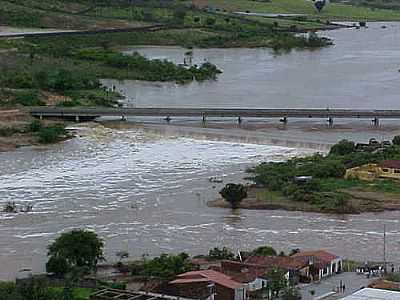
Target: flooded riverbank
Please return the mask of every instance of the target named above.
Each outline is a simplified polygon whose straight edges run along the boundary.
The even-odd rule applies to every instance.
[[[335,127],[328,130],[326,120],[307,120],[307,125],[290,119],[286,128],[281,126],[277,120],[262,120],[260,124],[245,119],[241,127],[213,120],[205,129],[198,120],[172,120],[169,127],[162,120],[152,121],[144,127],[132,124],[139,119],[129,119],[126,125],[82,129],[81,137],[56,145],[38,148],[24,148],[14,152],[0,153],[0,206],[8,201],[33,205],[33,212],[16,214],[0,214],[0,279],[12,279],[22,268],[31,268],[35,272],[43,272],[47,245],[62,232],[81,227],[94,229],[106,241],[106,256],[109,261],[116,260],[115,252],[126,249],[132,257],[140,257],[144,252],[150,255],[186,251],[192,254],[204,253],[214,246],[227,246],[233,249],[250,249],[260,245],[269,244],[278,249],[287,251],[293,248],[314,249],[325,248],[345,257],[361,260],[382,260],[383,246],[383,224],[387,225],[388,260],[398,260],[395,253],[400,250],[400,235],[399,212],[340,216],[311,213],[276,211],[252,211],[211,208],[206,205],[207,201],[215,198],[223,184],[214,185],[207,180],[212,176],[224,177],[224,183],[242,181],[247,167],[263,161],[275,161],[326,150],[331,143],[343,138],[365,141],[372,136],[378,139],[389,139],[399,131],[398,122],[383,121],[380,128],[371,127],[371,120],[355,121],[350,127],[346,120],[335,122]],[[195,50],[195,60],[210,60],[225,70],[218,80],[181,86],[168,83],[119,82],[105,81],[109,85],[114,85],[126,95],[128,106],[181,107],[276,107],[393,108],[400,109],[397,97],[400,92],[398,67],[395,62],[400,55],[399,41],[400,23],[391,23],[386,30],[375,24],[365,30],[345,29],[325,34],[335,38],[336,46],[312,52],[300,51],[276,56],[268,49],[223,49]],[[164,57],[181,61],[183,49],[169,48],[140,48],[150,57]]]

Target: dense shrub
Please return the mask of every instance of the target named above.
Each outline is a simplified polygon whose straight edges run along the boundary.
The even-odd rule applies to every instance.
[[[214,248],[209,250],[208,257],[209,259],[214,260],[234,260],[235,258],[235,254],[229,249],[225,247],[224,247],[221,249],[217,247]]]
[[[346,140],[342,140],[330,148],[330,154],[337,155],[344,155],[353,153],[355,150],[355,143],[351,141]]]
[[[61,124],[54,124],[56,125],[51,125],[46,127],[42,127],[38,132],[39,140],[40,143],[47,144],[54,143],[58,141],[64,136],[66,135],[66,133],[65,126]]]

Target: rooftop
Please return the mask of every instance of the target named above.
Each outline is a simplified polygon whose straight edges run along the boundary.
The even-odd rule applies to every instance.
[[[318,250],[316,251],[306,251],[297,253],[292,256],[293,257],[297,257],[301,258],[302,257],[311,258],[315,258],[321,261],[326,262],[331,262],[331,261],[336,259],[340,257],[323,250]]]
[[[232,289],[240,288],[244,286],[240,282],[234,281],[231,277],[219,272],[212,270],[203,270],[201,271],[193,271],[185,273],[178,275],[176,279],[170,282],[172,284],[182,284],[198,282],[212,282],[225,287]]]
[[[381,162],[379,165],[384,168],[400,169],[400,160],[388,160]]]
[[[308,265],[308,262],[305,262],[303,259],[294,257],[294,256],[290,257],[278,256],[253,256],[248,258],[245,262],[248,264],[258,265],[263,266],[267,268],[273,268],[271,267],[281,268],[287,270],[298,270]]]
[[[341,299],[344,300],[400,300],[400,292],[385,290],[375,289],[369,288],[365,288],[351,295]]]
[[[265,275],[267,268],[263,266],[233,261],[225,260],[221,262],[221,266],[220,271],[225,274],[231,277],[235,281],[243,283],[248,283],[253,281],[257,278]]]

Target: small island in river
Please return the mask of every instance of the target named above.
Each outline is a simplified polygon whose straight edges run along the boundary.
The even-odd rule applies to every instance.
[[[350,141],[343,140],[333,146],[328,154],[324,156],[317,154],[308,157],[291,159],[285,162],[275,162],[263,163],[249,170],[249,178],[254,183],[246,187],[246,193],[238,195],[236,185],[231,185],[236,189],[227,196],[223,189],[220,193],[223,198],[208,202],[208,206],[215,207],[269,210],[280,209],[292,211],[302,211],[328,213],[350,214],[368,212],[377,212],[387,210],[400,210],[400,137],[396,136],[391,143],[387,141],[381,142],[371,139],[369,144],[356,144]]]

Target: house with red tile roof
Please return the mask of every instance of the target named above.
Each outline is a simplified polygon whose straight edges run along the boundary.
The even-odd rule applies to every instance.
[[[343,266],[343,261],[340,257],[323,250],[316,251],[306,251],[297,253],[292,256],[294,258],[303,260],[306,264],[306,261],[310,266],[310,275],[313,280],[319,280],[326,277],[342,272]]]
[[[169,285],[175,289],[175,295],[183,297],[190,297],[194,290],[199,291],[196,293],[203,293],[207,290],[209,290],[215,300],[246,300],[246,287],[243,283],[236,281],[229,276],[220,272],[213,270],[201,270],[199,271],[192,271],[178,275],[176,279],[170,282]]]
[[[235,261],[223,260],[221,264],[219,271],[231,277],[232,279],[245,285],[247,291],[250,292],[257,291],[266,288],[268,281],[266,277],[266,271],[268,270],[264,267],[259,265],[249,264]]]
[[[289,282],[296,284],[299,282],[308,282],[309,280],[310,271],[309,262],[302,259],[288,256],[252,256],[245,260],[246,264],[256,265],[264,267],[266,272],[272,269],[280,269],[286,271],[286,277]]]

